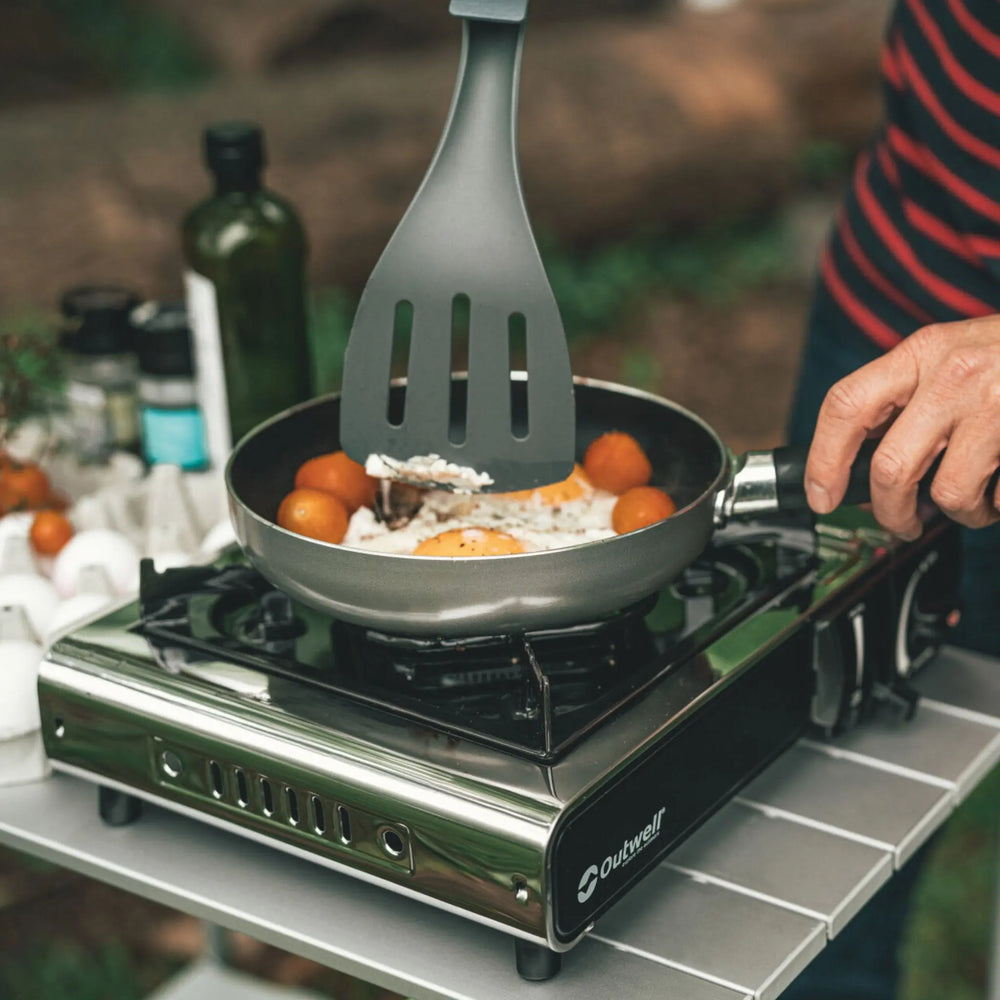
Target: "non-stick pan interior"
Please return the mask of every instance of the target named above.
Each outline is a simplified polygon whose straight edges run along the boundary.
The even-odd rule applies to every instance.
[[[669,492],[680,510],[704,496],[721,473],[724,456],[716,436],[697,419],[650,396],[615,387],[582,383],[576,386],[577,430],[577,460],[581,460],[588,445],[598,436],[610,430],[625,431],[636,438],[650,459],[654,470],[653,483]],[[305,460],[339,448],[339,398],[329,397],[302,406],[251,433],[238,447],[230,468],[230,482],[235,495],[258,516],[274,522],[281,499],[292,489],[296,470]],[[399,396],[404,390],[400,387],[393,390]]]

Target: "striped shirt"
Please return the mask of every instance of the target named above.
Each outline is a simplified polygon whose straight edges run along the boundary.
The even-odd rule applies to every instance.
[[[910,333],[927,324],[1000,313],[1000,0],[898,0],[881,54],[887,117],[870,149],[861,157],[821,264],[822,281],[850,322],[886,350]]]

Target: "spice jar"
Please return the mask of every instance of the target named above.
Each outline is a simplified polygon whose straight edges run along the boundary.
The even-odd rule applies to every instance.
[[[131,315],[135,327],[139,366],[139,402],[144,456],[149,464],[173,464],[190,471],[204,469],[208,464],[203,417],[199,408],[192,353],[192,340],[186,309],[182,304],[149,302],[137,307]]]
[[[140,300],[134,292],[114,286],[82,286],[66,292],[59,303],[64,322],[60,345],[66,356],[66,399],[69,412],[72,441],[79,460],[86,462],[103,462],[114,449],[138,451],[139,435],[136,401],[137,365],[130,314]]]

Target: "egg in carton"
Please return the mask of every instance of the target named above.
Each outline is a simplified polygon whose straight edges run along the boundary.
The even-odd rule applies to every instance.
[[[0,786],[19,784],[42,779],[51,772],[43,746],[37,691],[38,668],[43,654],[42,642],[24,607],[17,605],[0,605],[0,741]]]
[[[192,562],[214,555],[236,542],[227,512],[225,487],[221,472],[183,473],[177,466],[157,465],[147,475],[144,463],[130,452],[114,451],[103,465],[82,464],[70,449],[54,447],[57,439],[49,422],[35,421],[22,425],[5,443],[6,450],[16,459],[42,464],[55,492],[75,499],[69,516],[79,534],[91,530],[113,531],[125,537],[141,553],[166,566]],[[3,539],[7,518],[0,519],[0,546]],[[52,567],[42,560],[38,567],[48,575]],[[17,532],[28,532],[23,525],[17,525]]]
[[[5,537],[0,553],[0,786],[39,780],[47,776],[50,770],[42,745],[37,699],[38,668],[47,645],[85,620],[105,614],[121,599],[101,566],[88,566],[76,583],[74,596],[62,600],[53,581],[42,574],[30,547],[27,531],[30,518],[15,523],[13,528],[5,525]]]
[[[235,541],[227,511],[225,488],[221,474],[183,474],[177,466],[156,466],[144,479],[136,477],[132,461],[110,463],[88,480],[101,486],[79,499],[68,513],[76,532],[54,559],[36,556],[28,540],[33,513],[13,514],[0,519],[0,786],[42,779],[49,773],[39,731],[36,687],[38,668],[46,646],[63,634],[105,614],[118,605],[135,598],[138,588],[140,558],[150,556],[158,569],[206,561]],[[82,482],[59,473],[52,478],[56,488],[71,489]]]
[[[133,588],[137,587],[138,559],[142,557],[152,558],[158,570],[200,562],[212,557],[236,541],[228,514],[224,482],[221,473],[185,473],[175,465],[155,465],[144,479],[108,487],[78,500],[69,515],[79,533],[56,558],[53,574],[57,573],[65,551],[77,541],[95,531],[116,533],[135,549]],[[74,559],[77,568],[83,565]]]

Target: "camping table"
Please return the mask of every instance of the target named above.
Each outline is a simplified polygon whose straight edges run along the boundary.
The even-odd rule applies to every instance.
[[[942,651],[918,678],[924,701],[911,724],[876,719],[830,743],[803,738],[700,829],[598,923],[593,933],[565,958],[562,972],[548,983],[527,985],[516,977],[511,940],[491,929],[166,810],[148,807],[136,825],[111,830],[98,819],[94,786],[59,774],[42,783],[0,789],[0,842],[412,997],[502,1000],[517,994],[540,1000],[604,1000],[609,996],[679,1000],[772,1000],[782,991],[933,833],[1000,759],[1000,662],[951,648]]]

